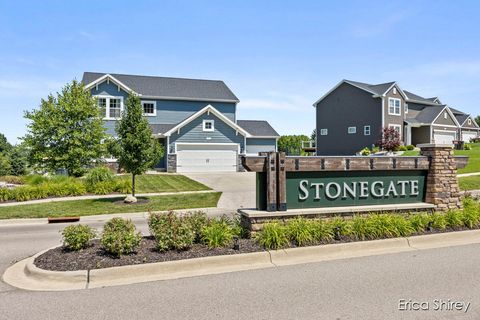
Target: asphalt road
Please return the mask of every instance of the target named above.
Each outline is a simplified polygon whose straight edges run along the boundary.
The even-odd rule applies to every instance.
[[[465,246],[325,262],[192,278],[115,287],[67,292],[29,292],[13,288],[4,283],[0,283],[0,319],[187,319],[416,319],[480,319],[480,287],[479,283],[480,245]],[[62,225],[24,225],[0,226],[0,269],[1,273],[12,262],[59,243],[58,231]],[[439,299],[471,303],[467,311],[436,311],[435,299]],[[398,311],[400,299],[428,302],[430,311]],[[143,219],[137,217],[135,221],[142,230],[146,231]],[[98,227],[102,223],[92,223]]]

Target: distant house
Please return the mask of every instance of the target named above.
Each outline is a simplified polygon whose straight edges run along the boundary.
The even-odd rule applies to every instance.
[[[170,172],[243,171],[239,156],[245,154],[256,154],[267,151],[276,151],[278,134],[266,120],[237,120],[237,106],[239,100],[223,81],[176,78],[85,72],[82,81],[97,101],[104,114],[105,126],[109,134],[115,136],[115,123],[121,116],[125,102],[130,92],[140,96],[145,116],[149,121],[154,135],[165,148],[165,156],[157,165],[157,170],[166,170]]]
[[[378,142],[382,128],[387,127],[395,128],[400,134],[404,145],[427,143],[451,144],[455,140],[469,141],[479,135],[479,127],[471,116],[441,103],[437,97],[425,98],[411,92],[404,90],[395,82],[391,82],[379,84],[370,84],[348,80],[343,80],[313,104],[316,109],[317,155],[351,155],[366,147],[370,147]]]

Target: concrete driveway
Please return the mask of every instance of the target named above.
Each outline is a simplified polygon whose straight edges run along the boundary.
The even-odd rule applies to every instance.
[[[204,184],[217,191],[221,191],[222,195],[218,204],[218,208],[228,211],[236,210],[240,208],[255,208],[255,172],[239,172],[229,173],[225,173],[183,173],[187,176],[192,179]]]

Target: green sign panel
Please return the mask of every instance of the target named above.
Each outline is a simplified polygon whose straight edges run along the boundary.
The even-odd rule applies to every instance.
[[[425,191],[426,171],[382,171],[354,172],[287,172],[287,209],[304,208],[374,205],[409,203],[423,202],[425,197]]]

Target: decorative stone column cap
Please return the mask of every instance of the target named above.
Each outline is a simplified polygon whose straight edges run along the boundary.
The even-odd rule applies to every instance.
[[[421,149],[430,148],[453,148],[453,144],[442,144],[431,143],[427,144],[418,144],[417,147]]]

